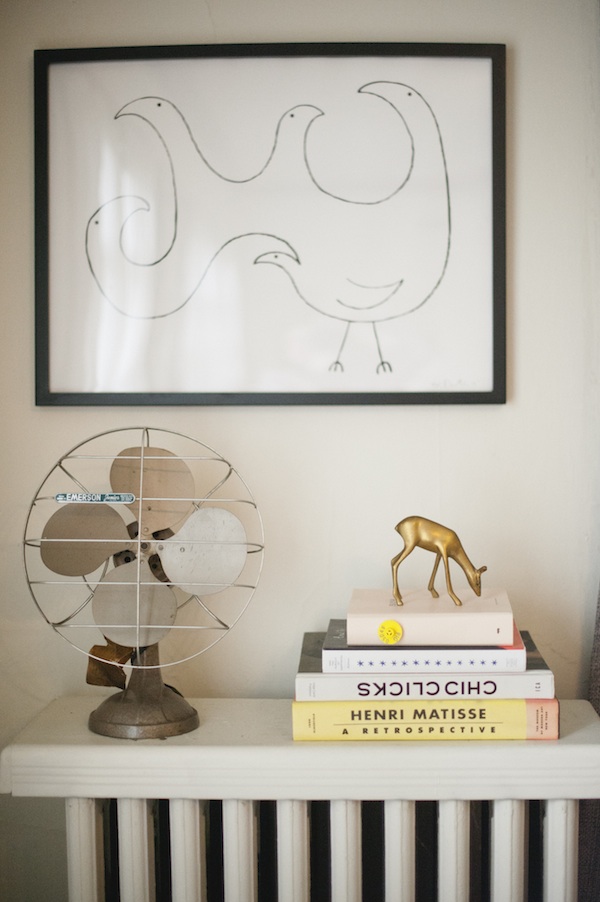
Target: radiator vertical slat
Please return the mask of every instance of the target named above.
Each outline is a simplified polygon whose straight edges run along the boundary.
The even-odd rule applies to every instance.
[[[438,898],[444,902],[462,902],[469,897],[469,844],[470,810],[469,801],[445,800],[439,802],[438,827]]]
[[[204,863],[206,859],[206,838],[205,815],[206,803],[195,800],[179,799],[170,802],[171,875],[172,902],[206,902],[206,873]]]
[[[68,892],[70,902],[99,902],[104,899],[104,877],[102,831],[102,820],[100,808],[95,799],[79,798],[68,798],[66,802],[66,829],[68,876]]]
[[[118,799],[118,837],[120,902],[154,902],[155,898],[153,825],[150,802],[143,799]]]
[[[415,848],[415,805],[414,801],[388,800],[384,802],[385,883],[385,902],[414,902],[416,889]]]
[[[544,807],[543,847],[544,851],[544,902],[575,902],[577,895],[578,822],[578,802],[574,800],[546,800]]]
[[[525,893],[525,802],[520,800],[495,800],[492,804],[490,884],[491,884],[491,902],[523,902]]]
[[[362,887],[361,834],[361,803],[356,801],[337,800],[331,801],[330,812],[331,838],[331,902],[360,902]]]
[[[309,835],[308,802],[302,801],[280,800],[277,804],[277,852],[278,896],[279,902],[309,902],[310,890],[309,855]]]
[[[258,893],[257,846],[257,826],[256,803],[249,800],[223,800],[223,832],[224,888],[225,902],[256,902]]]

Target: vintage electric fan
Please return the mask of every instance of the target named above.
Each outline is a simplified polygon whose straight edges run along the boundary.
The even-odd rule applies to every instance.
[[[264,545],[260,514],[246,485],[232,465],[206,445],[175,432],[143,427],[104,432],[78,445],[62,457],[46,477],[32,503],[26,522],[24,548],[26,574],[35,603],[51,627],[88,656],[88,683],[120,687],[121,691],[106,699],[90,716],[89,729],[101,734],[131,739],[160,738],[187,732],[198,727],[198,713],[177,691],[163,683],[161,668],[190,659],[220,640],[242,615],[256,588],[262,565]]]

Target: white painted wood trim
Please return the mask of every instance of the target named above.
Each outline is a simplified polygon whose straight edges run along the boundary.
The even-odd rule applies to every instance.
[[[588,701],[561,702],[561,739],[557,741],[484,741],[334,743],[330,742],[294,742],[291,737],[291,704],[290,700],[248,699],[220,699],[190,700],[200,713],[201,725],[195,732],[164,740],[148,740],[135,743],[93,735],[86,726],[90,711],[98,704],[96,698],[74,698],[53,701],[2,754],[0,769],[2,789],[17,796],[107,798],[332,799],[457,799],[600,798],[600,720]]]

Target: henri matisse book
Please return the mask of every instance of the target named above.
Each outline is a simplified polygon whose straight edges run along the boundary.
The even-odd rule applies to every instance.
[[[322,655],[325,632],[305,633],[295,683],[295,698],[300,701],[319,700],[414,700],[432,698],[440,699],[531,698],[553,698],[555,693],[554,675],[542,657],[529,632],[523,630],[521,634],[526,651],[526,670],[522,673],[489,672],[480,674],[450,673],[415,674],[409,673],[372,675],[367,673],[324,673],[322,667]]]
[[[379,740],[413,741],[448,740],[557,740],[559,733],[559,701],[552,699],[509,699],[455,701],[320,701],[292,701],[293,739],[302,741]]]
[[[427,589],[402,590],[403,605],[397,605],[392,593],[385,589],[355,589],[351,596],[347,614],[347,641],[349,646],[408,645],[464,645],[478,646],[511,644],[514,630],[513,612],[505,589],[482,588],[480,597],[470,588],[461,592],[462,605],[457,606],[447,592],[434,599]]]
[[[511,645],[469,646],[461,645],[411,646],[348,646],[345,620],[331,620],[324,642],[322,656],[322,668],[324,673],[337,673],[350,672],[367,674],[386,673],[477,673],[524,672],[526,668],[526,649],[516,624],[513,629],[513,639]]]

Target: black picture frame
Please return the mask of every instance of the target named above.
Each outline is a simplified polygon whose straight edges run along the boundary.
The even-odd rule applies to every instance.
[[[40,405],[213,405],[500,404],[506,401],[505,45],[497,44],[315,43],[96,48],[35,51],[35,239],[36,403]],[[348,367],[336,350],[351,346],[333,335],[359,335]],[[392,339],[384,353],[378,329]],[[211,185],[203,194],[197,186],[203,179]],[[366,367],[369,341],[375,358]]]

